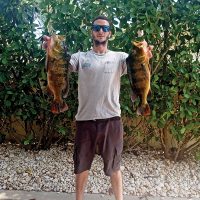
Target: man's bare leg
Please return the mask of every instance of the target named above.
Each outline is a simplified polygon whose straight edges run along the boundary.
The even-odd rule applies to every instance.
[[[123,200],[123,196],[122,181],[122,175],[120,170],[113,172],[111,176],[111,183],[114,195],[116,200]]]
[[[76,174],[76,200],[83,200],[85,187],[87,183],[89,171],[88,170],[86,171],[79,173],[81,174]]]

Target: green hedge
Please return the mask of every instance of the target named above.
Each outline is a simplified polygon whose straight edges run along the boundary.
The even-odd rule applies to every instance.
[[[38,34],[49,34],[53,32],[66,35],[67,44],[71,52],[81,50],[85,51],[91,48],[90,25],[93,18],[100,14],[106,14],[112,21],[113,25],[112,30],[113,34],[109,44],[109,49],[121,51],[130,52],[132,40],[145,39],[154,46],[154,56],[151,62],[152,70],[152,95],[149,101],[153,114],[147,119],[142,118],[150,130],[155,129],[153,136],[159,138],[167,157],[171,157],[169,149],[176,148],[175,160],[184,153],[199,145],[200,141],[199,101],[200,83],[199,55],[200,41],[200,23],[199,19],[200,11],[199,0],[179,0],[175,1],[171,0],[160,1],[156,0],[125,0],[121,1],[107,0],[91,1],[83,0],[79,1],[67,0],[60,1],[46,0],[40,1],[26,0],[8,0],[0,3],[0,106],[1,130],[9,129],[7,122],[12,123],[12,116],[23,121],[27,137],[23,139],[23,144],[34,144],[38,147],[48,148],[54,133],[59,132],[65,137],[69,138],[72,128],[68,126],[73,121],[77,106],[77,77],[74,73],[70,78],[70,94],[67,100],[70,108],[66,113],[56,116],[49,112],[51,99],[45,90],[46,73],[44,69],[45,53],[41,48],[41,43],[36,32],[36,28]],[[127,77],[122,77],[121,104],[123,115],[132,118],[137,117],[130,101],[130,87]],[[33,127],[34,122],[42,129],[42,135],[36,139]],[[166,138],[166,134],[170,134],[175,139],[176,143],[170,145]],[[144,36],[139,39],[137,35],[137,30],[144,30]],[[40,24],[36,23],[36,18],[40,19]]]

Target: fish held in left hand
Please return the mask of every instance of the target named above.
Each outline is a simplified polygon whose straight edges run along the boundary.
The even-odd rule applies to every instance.
[[[138,115],[147,116],[151,113],[149,105],[147,101],[147,97],[150,93],[150,80],[151,76],[150,67],[149,61],[152,56],[151,50],[153,49],[153,46],[148,46],[147,42],[145,40],[140,42],[136,42],[136,41],[132,42],[133,46],[132,50],[127,59],[126,58],[127,68],[128,74],[132,91],[132,95],[131,98],[133,102],[139,97],[140,101],[139,106],[137,109],[137,113]]]
[[[68,68],[69,64],[70,57],[67,53],[67,49],[65,43],[65,37],[61,35],[53,35],[50,37],[46,36],[42,37],[45,42],[43,47],[46,49],[46,63],[48,90],[54,97],[51,107],[51,112],[55,114],[58,114],[68,110],[68,105],[64,102],[63,98],[66,98],[68,94],[69,88]]]

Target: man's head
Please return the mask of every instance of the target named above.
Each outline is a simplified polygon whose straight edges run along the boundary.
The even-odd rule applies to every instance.
[[[91,26],[92,32],[92,38],[94,42],[95,45],[106,45],[108,40],[109,39],[111,35],[110,26],[110,22],[107,17],[103,16],[99,16],[95,18],[92,22],[92,28]]]

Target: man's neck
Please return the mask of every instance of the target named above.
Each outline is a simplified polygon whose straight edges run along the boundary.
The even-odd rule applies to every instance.
[[[93,48],[93,50],[95,53],[102,54],[106,53],[108,50],[107,45],[97,45],[99,46],[94,45]]]

